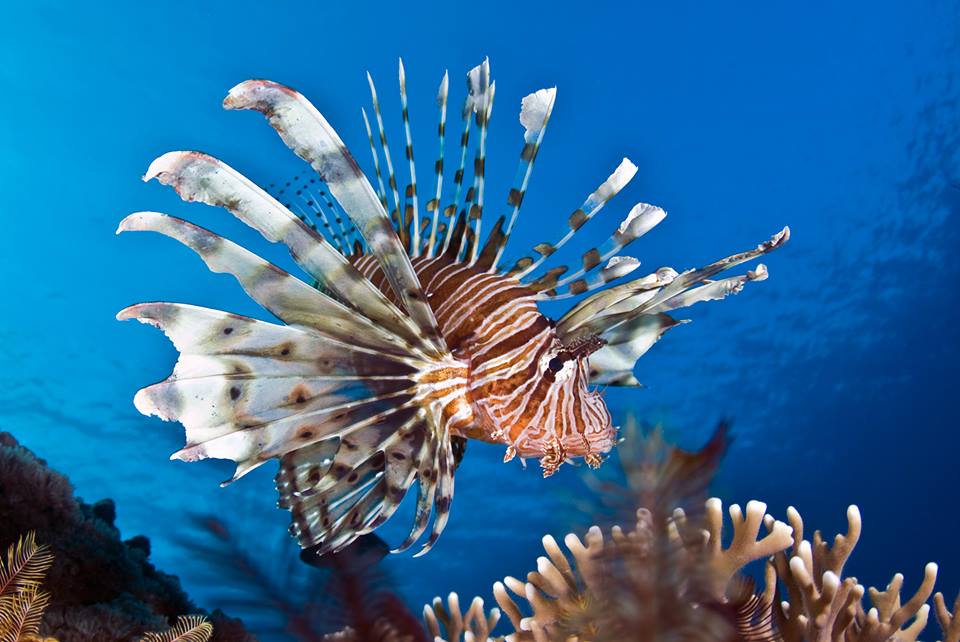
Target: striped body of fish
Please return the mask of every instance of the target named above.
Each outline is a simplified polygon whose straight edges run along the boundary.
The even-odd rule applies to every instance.
[[[432,193],[421,218],[402,62],[400,88],[410,181],[401,198],[375,89],[370,79],[379,146],[364,110],[378,189],[374,189],[327,120],[298,92],[270,81],[246,81],[228,92],[224,107],[260,111],[286,143],[317,175],[273,196],[218,159],[196,152],[171,152],[155,160],[145,177],[172,186],[183,199],[223,207],[271,241],[284,243],[308,280],[293,276],[233,242],[178,218],[143,211],[126,217],[117,231],[148,230],[171,236],[194,250],[212,271],[232,274],[248,294],[282,323],[274,323],[184,304],[148,303],[129,307],[118,315],[158,326],[181,353],[171,377],[136,393],[135,404],[141,412],[184,424],[188,444],[172,457],[187,461],[213,457],[236,461],[235,479],[271,459],[279,459],[280,504],[292,512],[291,530],[302,546],[323,553],[339,550],[389,519],[415,481],[417,494],[413,528],[398,550],[406,550],[431,529],[421,554],[433,546],[448,520],[455,470],[468,438],[505,445],[505,458],[538,458],[546,476],[576,456],[597,467],[616,441],[616,429],[596,385],[639,386],[632,373],[634,362],[677,322],[668,311],[738,292],[746,282],[767,278],[762,264],[739,276],[713,279],[718,273],[777,248],[789,238],[788,228],[754,249],[682,274],[668,268],[605,288],[640,265],[620,251],[665,218],[661,208],[637,203],[606,242],[585,252],[579,269],[541,269],[544,263],[628,183],[637,167],[625,160],[567,219],[567,229],[558,242],[537,244],[532,255],[500,267],[553,108],[555,89],[540,90],[524,98],[519,119],[525,131],[519,167],[503,213],[483,241],[486,135],[495,91],[486,62],[468,72],[457,168],[450,195],[444,195],[444,147],[449,82],[445,74],[439,90],[439,150]],[[585,295],[557,322],[537,310],[540,302]],[[465,183],[469,149],[475,149],[470,186]]]

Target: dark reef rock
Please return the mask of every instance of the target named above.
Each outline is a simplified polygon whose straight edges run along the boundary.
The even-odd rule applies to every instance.
[[[0,552],[26,532],[35,530],[38,542],[49,545],[56,558],[42,587],[51,593],[51,601],[43,620],[42,634],[55,637],[61,642],[117,641],[138,640],[145,632],[165,630],[180,615],[203,613],[181,589],[178,578],[158,570],[149,562],[150,542],[145,536],[136,536],[123,542],[115,525],[116,508],[112,500],[102,500],[90,505],[75,497],[70,482],[21,445],[8,433],[0,432]],[[232,620],[217,610],[208,616],[214,627],[213,641],[245,642],[255,640],[238,620]]]

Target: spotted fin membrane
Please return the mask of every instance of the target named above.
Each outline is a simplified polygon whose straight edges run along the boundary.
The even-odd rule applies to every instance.
[[[250,297],[279,320],[279,324],[187,304],[159,302],[131,306],[117,315],[159,327],[181,353],[171,376],[136,393],[135,405],[142,413],[180,422],[186,429],[186,445],[171,458],[187,461],[219,457],[237,463],[231,482],[273,458],[281,461],[277,482],[281,506],[291,511],[291,530],[302,546],[323,553],[340,550],[389,519],[416,481],[415,523],[396,551],[409,549],[431,530],[418,555],[427,552],[445,528],[453,496],[454,474],[464,443],[452,434],[446,407],[466,391],[467,366],[451,355],[410,259],[443,255],[481,270],[515,278],[537,293],[539,301],[587,295],[556,323],[559,337],[572,344],[591,337],[604,344],[590,359],[592,383],[637,386],[632,365],[665,331],[678,323],[667,312],[738,292],[746,282],[767,278],[762,264],[743,275],[713,281],[716,274],[775,249],[790,237],[787,228],[757,248],[681,274],[669,268],[607,289],[600,288],[635,271],[640,262],[619,253],[665,218],[662,209],[640,202],[605,243],[584,253],[580,268],[568,276],[565,265],[537,271],[612,199],[638,171],[627,158],[567,219],[567,230],[557,242],[536,244],[533,254],[504,269],[499,266],[518,216],[556,98],[556,89],[542,89],[523,98],[520,115],[524,136],[519,165],[502,214],[482,241],[485,194],[486,137],[495,91],[488,60],[467,73],[467,93],[461,113],[458,165],[444,195],[444,151],[449,85],[446,72],[437,95],[439,148],[430,200],[421,214],[406,92],[406,74],[401,61],[399,79],[409,181],[402,201],[375,85],[368,76],[377,135],[363,110],[378,188],[373,187],[326,118],[298,92],[269,80],[248,80],[229,90],[225,108],[261,112],[291,150],[311,167],[315,175],[272,195],[223,162],[197,151],[168,152],[152,163],[145,177],[172,187],[184,199],[224,208],[269,241],[283,244],[308,280],[294,276],[235,243],[184,220],[156,212],[138,212],[123,219],[117,232],[152,231],[173,238],[193,250],[211,271],[233,275]],[[374,256],[389,285],[390,297],[354,267],[358,256]],[[466,180],[471,142],[474,148],[471,180]]]

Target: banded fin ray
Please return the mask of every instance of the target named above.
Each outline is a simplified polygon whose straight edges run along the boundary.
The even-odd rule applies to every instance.
[[[381,112],[376,88],[371,74],[367,71],[367,78],[378,129],[378,134],[381,148],[383,152],[387,170],[388,182],[393,198],[394,208],[390,213],[396,218],[397,229],[401,242],[405,245],[407,240],[404,236],[405,232],[404,213],[400,203],[397,181]]]
[[[361,112],[368,138],[370,147],[378,185],[377,193],[385,212],[387,209],[387,199],[383,181],[381,168],[377,151],[368,117],[365,108],[361,107]]]
[[[640,304],[652,298],[663,287],[676,278],[677,273],[673,268],[665,267],[643,277],[608,288],[581,300],[562,317],[562,325],[558,322],[559,334],[570,337],[591,319],[601,314],[610,314],[634,309]]]
[[[517,219],[528,187],[534,164],[546,130],[556,99],[556,87],[543,89],[526,96],[522,99],[519,119],[524,128],[524,145],[521,151],[520,160],[514,182],[509,191],[507,202],[512,208],[502,239],[497,239],[495,243],[496,251],[489,269],[492,271],[496,270]],[[494,241],[495,237],[491,235],[489,243]]]
[[[351,340],[338,339],[318,332],[310,328],[276,324],[236,314],[189,304],[154,302],[133,305],[118,313],[118,320],[134,319],[161,329],[171,341],[180,354],[180,362],[189,357],[202,357],[209,360],[221,357],[242,357],[252,363],[271,360],[282,362],[287,368],[302,363],[316,371],[317,363],[323,362],[322,374],[333,375],[355,374],[359,371],[370,374],[410,374],[423,363],[404,354],[392,354],[379,348],[367,348]],[[182,373],[177,378],[204,376],[208,374],[228,374],[249,375],[262,374],[260,369],[225,363],[224,370],[202,368]]]
[[[612,174],[595,190],[589,195],[581,206],[572,213],[568,219],[568,230],[562,238],[554,243],[540,243],[534,249],[540,256],[535,260],[528,258],[519,260],[511,271],[518,279],[522,279],[538,268],[545,260],[564,245],[574,236],[576,232],[599,212],[607,202],[622,190],[636,174],[638,167],[625,157]]]
[[[633,257],[623,256],[614,256],[608,260],[607,264],[591,276],[578,278],[569,284],[565,290],[558,292],[557,288],[561,288],[566,279],[553,279],[552,284],[539,286],[535,283],[530,285],[541,292],[537,296],[537,300],[561,300],[589,292],[607,285],[613,281],[624,277],[635,271],[640,265],[640,261]]]
[[[421,349],[430,350],[414,323],[357,271],[346,258],[290,211],[248,179],[222,161],[198,152],[168,152],[152,162],[143,180],[155,179],[173,188],[185,201],[196,201],[225,208],[269,241],[284,243],[299,266],[331,292],[335,293],[340,301]]]
[[[347,214],[355,223],[379,262],[392,287],[428,343],[435,348],[433,356],[440,357],[447,349],[408,256],[373,189],[340,138],[317,109],[296,91],[270,81],[252,80],[240,84],[230,90],[223,104],[227,109],[251,109],[262,112],[287,145],[314,168]]]
[[[769,240],[748,251],[733,255],[704,267],[679,274],[666,267],[644,278],[603,291],[582,301],[557,322],[558,335],[566,342],[589,336],[598,336],[608,343],[591,356],[591,382],[630,386],[640,385],[632,375],[633,365],[666,331],[679,323],[665,312],[687,307],[699,302],[721,299],[740,292],[747,282],[765,280],[768,275],[766,267],[762,264],[742,275],[711,281],[716,274],[779,248],[790,238],[789,228],[785,228]]]
[[[440,445],[436,437],[436,433],[432,432],[426,436],[430,440],[429,459],[420,459],[418,474],[419,479],[417,501],[414,518],[414,524],[406,539],[394,549],[394,552],[404,552],[419,540],[428,527],[436,499],[439,476],[438,472],[442,455]]]
[[[559,288],[570,284],[566,296],[571,296],[583,293],[626,275],[634,268],[638,267],[640,263],[626,263],[613,260],[619,258],[620,251],[658,225],[666,216],[666,212],[658,207],[644,203],[638,203],[633,207],[614,233],[602,245],[590,249],[582,255],[582,264],[579,270],[559,280],[554,287]],[[606,260],[609,264],[604,268],[600,278],[591,282],[581,278]],[[559,296],[553,295],[548,298],[562,298]]]
[[[424,476],[433,476],[431,437],[433,431],[424,423],[428,420],[423,412],[417,412],[401,423],[397,422],[361,429],[346,439],[325,441],[287,454],[282,459],[277,481],[281,507],[288,508],[292,514],[291,532],[303,548],[320,545],[319,554],[338,549],[358,534],[370,532],[392,517],[416,477],[420,488],[428,483]],[[363,458],[365,452],[374,454]],[[392,437],[383,439],[388,432]]]
[[[445,140],[448,96],[449,86],[449,73],[445,71],[438,91],[437,102],[440,113],[438,127],[439,148],[437,160],[435,164],[435,196],[427,205],[427,209],[432,215],[432,220],[426,252],[428,257],[434,257],[438,241],[438,228],[439,222],[438,218],[441,207],[441,201],[443,181]]]
[[[472,265],[477,261],[480,246],[485,187],[486,141],[495,93],[496,85],[491,79],[490,72],[489,59],[485,59],[483,63],[468,73],[469,95],[473,103],[479,132],[479,139],[474,161],[473,184],[471,191],[474,201],[467,210],[468,219],[473,221],[474,242],[470,246],[470,252],[464,260]]]
[[[448,220],[447,228],[442,252],[446,253],[453,239],[455,231],[455,220],[459,206],[466,166],[466,160],[468,152],[471,128],[475,106],[472,97],[468,94],[464,102],[461,114],[463,124],[460,139],[460,158],[458,167],[454,175],[454,195],[452,201],[443,211],[444,215]],[[473,73],[481,67],[477,66],[466,75],[470,79],[470,73]]]
[[[402,58],[399,63],[399,80],[402,116],[405,138],[405,155],[409,163],[410,183],[406,191],[411,200],[413,234],[410,243],[410,253],[413,258],[420,254],[420,229],[418,192],[412,140],[409,118],[409,113],[406,88],[406,76]],[[406,211],[403,219],[406,221]]]
[[[308,327],[326,336],[393,353],[405,354],[409,351],[404,341],[338,302],[233,242],[183,220],[155,212],[138,212],[128,216],[119,224],[118,233],[130,231],[154,231],[177,240],[196,252],[211,271],[232,274],[252,298],[272,314],[289,325]]]

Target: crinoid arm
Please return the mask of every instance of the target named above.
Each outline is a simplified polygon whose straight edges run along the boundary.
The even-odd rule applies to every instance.
[[[145,635],[139,642],[207,642],[213,634],[213,627],[203,616],[180,616],[174,626],[167,631],[160,633],[152,632]]]
[[[37,545],[35,533],[31,531],[9,546],[5,560],[0,559],[0,642],[15,642],[32,639],[38,634],[43,614],[50,601],[50,593],[40,589],[46,574],[53,562],[53,554],[47,545]]]

